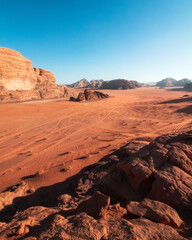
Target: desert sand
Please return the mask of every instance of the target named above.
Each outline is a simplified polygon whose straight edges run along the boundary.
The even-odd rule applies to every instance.
[[[162,89],[152,87],[150,88],[141,88],[129,90],[104,90],[103,92],[108,94],[112,97],[100,101],[82,102],[71,102],[67,100],[58,100],[18,103],[0,104],[1,119],[0,130],[0,150],[1,154],[0,163],[0,192],[15,184],[19,183],[23,180],[36,189],[43,186],[48,186],[64,180],[80,171],[82,168],[96,162],[104,156],[112,152],[132,139],[137,139],[141,138],[152,139],[160,135],[179,131],[192,129],[191,109],[192,95],[183,91],[179,91],[170,88]]]

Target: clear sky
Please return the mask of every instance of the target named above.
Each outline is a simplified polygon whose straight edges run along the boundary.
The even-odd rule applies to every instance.
[[[40,67],[52,71],[55,75],[58,83],[62,84],[74,82],[82,78],[93,79],[101,79],[108,80],[118,78],[133,79],[141,82],[158,81],[167,77],[172,77],[177,79],[186,78],[192,79],[192,0],[0,0],[0,46],[6,47],[18,51],[33,62],[33,67]]]

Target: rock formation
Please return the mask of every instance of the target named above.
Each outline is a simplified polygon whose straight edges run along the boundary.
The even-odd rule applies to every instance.
[[[192,91],[192,83],[187,83],[184,87],[184,89],[188,91]]]
[[[169,225],[175,228],[179,228],[184,225],[183,221],[181,219],[178,214],[173,208],[166,204],[158,201],[152,200],[146,198],[140,202],[129,202],[126,208],[127,208],[127,212],[128,216],[133,217],[141,217],[149,219],[152,221],[159,223],[163,223],[164,224]]]
[[[156,83],[156,86],[163,87],[171,87],[175,86],[175,85],[177,81],[175,79],[171,78],[167,78],[165,79],[164,79]]]
[[[4,87],[8,90],[31,90],[35,88],[37,81],[37,79],[34,71],[32,66],[32,62],[24,57],[18,52],[15,51],[7,48],[0,47],[0,86]]]
[[[123,79],[117,79],[108,81],[98,80],[91,80],[90,82],[85,79],[83,79],[73,84],[67,85],[68,87],[75,88],[83,88],[100,89],[131,89],[142,86],[137,82],[135,81],[131,81]]]
[[[90,82],[92,86],[93,89],[97,89],[100,88],[100,87],[104,81],[102,79],[100,80],[91,80]]]
[[[1,47],[0,48],[0,101],[8,102],[9,101],[22,101],[38,99],[47,98],[56,98],[68,96],[70,95],[68,90],[66,87],[60,86],[56,84],[56,80],[54,74],[46,70],[32,67],[32,62],[24,57],[19,53],[13,50]]]
[[[68,179],[64,182],[51,186],[38,189],[34,193],[9,201],[7,205],[3,204],[3,208],[0,213],[1,224],[0,227],[0,237],[3,239],[9,237],[16,239],[89,239],[131,239],[142,240],[159,239],[172,240],[191,239],[192,235],[192,221],[191,217],[192,211],[192,131],[188,131],[160,136],[150,143],[147,142],[147,139],[133,140],[118,150],[100,160],[99,162],[85,168],[76,175]],[[16,197],[20,191],[17,190]]]
[[[81,88],[91,88],[92,86],[90,82],[86,79],[84,79],[86,78],[82,79],[72,84],[67,85],[67,87],[74,88],[78,88],[76,89]]]
[[[102,86],[101,84],[100,89],[120,89],[118,90],[123,89],[133,89],[138,87],[141,85],[138,82],[134,81],[130,81],[123,79],[115,79],[117,80],[106,81],[102,82]]]
[[[85,88],[98,89],[102,84],[103,80],[91,80],[90,82],[86,79],[84,79],[86,78],[82,79],[72,84],[67,85],[67,87],[74,88]]]
[[[188,83],[191,83],[191,80],[185,78],[185,79],[178,80],[178,81],[172,78],[168,78],[164,79],[156,83],[156,86],[163,87],[172,87],[176,86],[174,87],[180,86],[184,86]]]
[[[71,97],[70,100],[73,101],[88,101],[102,99],[107,98],[110,96],[107,94],[105,94],[101,92],[97,91],[92,91],[88,89],[85,89],[84,92],[80,92],[77,98]]]
[[[191,80],[184,78],[185,79],[178,80],[176,84],[176,86],[184,86],[189,83],[192,83]]]

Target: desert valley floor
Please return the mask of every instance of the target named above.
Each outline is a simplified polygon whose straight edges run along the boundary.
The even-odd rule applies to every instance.
[[[57,182],[62,181],[76,173],[85,166],[97,161],[107,154],[125,144],[125,142],[135,138],[153,138],[163,134],[169,133],[181,130],[188,130],[192,127],[191,108],[192,96],[184,91],[179,91],[172,89],[146,88],[140,88],[131,90],[112,90],[104,91],[113,97],[101,101],[83,102],[71,102],[67,100],[42,101],[22,103],[2,104],[0,106],[1,115],[0,138],[0,149],[1,153],[0,166],[0,191],[4,190],[8,187],[24,180],[32,187],[37,188],[41,186],[47,186]],[[38,172],[40,173],[36,178],[31,177]]]
[[[0,150],[1,154],[0,163],[0,192],[11,186],[24,180],[32,187],[36,189],[42,186],[47,186],[64,180],[80,171],[83,167],[96,162],[104,156],[110,153],[132,139],[137,138],[147,139],[156,137],[163,134],[192,129],[192,104],[192,94],[184,91],[177,91],[180,89],[161,89],[153,87],[149,88],[141,88],[130,90],[107,90],[102,92],[108,93],[111,97],[100,101],[82,102],[71,102],[67,100],[39,101],[20,103],[0,104],[1,117],[0,132]]]

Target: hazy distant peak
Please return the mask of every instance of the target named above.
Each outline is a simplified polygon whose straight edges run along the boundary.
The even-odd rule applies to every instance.
[[[192,81],[186,78],[184,78],[180,80],[176,80],[172,78],[166,78],[156,83],[156,86],[164,87],[168,87],[181,86],[185,86],[186,84],[191,82]]]
[[[102,80],[91,80],[90,82],[85,79],[81,79],[83,80],[80,80],[75,83],[66,86],[73,88],[84,88],[101,89],[130,89],[135,88],[141,86],[137,81],[132,80],[120,79],[116,79],[105,81],[101,79]]]

